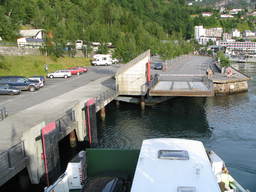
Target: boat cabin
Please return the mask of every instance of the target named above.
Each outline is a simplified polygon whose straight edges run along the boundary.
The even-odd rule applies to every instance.
[[[203,191],[220,192],[215,175],[213,174],[211,165],[202,142],[182,139],[176,139],[162,138],[160,139],[151,139],[143,141],[137,165],[132,185],[131,192],[145,191],[150,192],[160,191],[163,192],[199,192]]]

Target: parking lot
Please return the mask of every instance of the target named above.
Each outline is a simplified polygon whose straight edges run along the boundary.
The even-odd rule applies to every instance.
[[[90,82],[103,77],[114,75],[116,71],[120,65],[113,65],[111,66],[98,66],[96,67],[92,66],[88,67],[88,72],[85,73],[78,76],[76,75],[66,79],[62,78],[46,79],[46,85],[42,88],[34,92],[22,91],[20,95],[0,95],[0,107],[6,107],[9,115],[13,114],[19,111],[23,110],[32,106],[38,104],[47,100],[65,93],[82,86]]]

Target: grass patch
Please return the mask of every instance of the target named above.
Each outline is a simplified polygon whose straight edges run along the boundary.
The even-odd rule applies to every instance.
[[[0,65],[3,65],[2,69],[0,66],[0,74],[1,76],[6,75],[18,75],[23,76],[42,75],[46,76],[45,68],[45,64],[49,65],[48,66],[48,72],[52,72],[61,69],[65,69],[69,67],[78,66],[89,66],[90,64],[89,59],[87,58],[74,58],[66,57],[54,59],[50,57],[44,56],[2,56],[0,59]]]

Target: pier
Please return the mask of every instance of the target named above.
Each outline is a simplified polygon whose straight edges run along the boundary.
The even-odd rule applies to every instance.
[[[97,144],[97,135],[96,114],[98,114],[103,121],[106,115],[105,106],[114,100],[129,101],[130,98],[139,102],[143,110],[147,101],[155,99],[154,103],[165,100],[173,96],[197,96],[204,97],[213,96],[215,91],[214,84],[218,84],[217,80],[218,76],[209,79],[206,74],[206,69],[213,63],[213,59],[209,57],[188,55],[179,57],[173,60],[167,61],[165,70],[161,71],[152,71],[151,66],[151,58],[150,51],[146,51],[126,64],[118,66],[96,67],[89,69],[88,74],[68,80],[62,84],[52,85],[41,90],[28,97],[21,95],[5,101],[1,101],[0,105],[5,107],[9,115],[0,121],[0,186],[23,170],[27,169],[31,183],[37,184],[43,181],[47,184],[52,183],[60,174],[60,155],[59,142],[68,136],[72,145],[77,141],[83,142],[87,141],[90,145]]]
[[[204,97],[213,96],[214,94],[212,81],[206,76],[206,71],[209,66],[213,62],[212,58],[208,57],[188,55],[186,55],[171,61],[167,61],[167,66],[164,72],[159,73],[156,77],[155,84],[150,90],[149,93],[150,96],[197,96]]]

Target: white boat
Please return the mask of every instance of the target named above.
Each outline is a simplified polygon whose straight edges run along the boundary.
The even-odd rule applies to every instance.
[[[131,192],[143,192],[141,191],[154,192],[158,191],[165,192],[222,192],[218,184],[218,179],[223,167],[225,166],[223,161],[213,152],[208,154],[205,149],[202,142],[193,140],[162,138],[160,139],[151,139],[143,141],[132,185]],[[231,186],[230,192],[243,192],[247,191],[234,181],[233,188]]]
[[[249,192],[241,186],[229,175],[228,175],[232,182],[230,182],[230,190],[221,190],[218,183],[221,182],[222,169],[225,167],[224,161],[217,155],[213,152],[207,152],[203,146],[202,142],[193,140],[181,139],[159,138],[161,139],[154,139],[144,140],[140,150],[110,149],[87,149],[86,153],[82,152],[70,161],[64,174],[54,183],[50,186],[45,188],[44,192],[112,192],[117,190],[119,192],[207,192]]]

